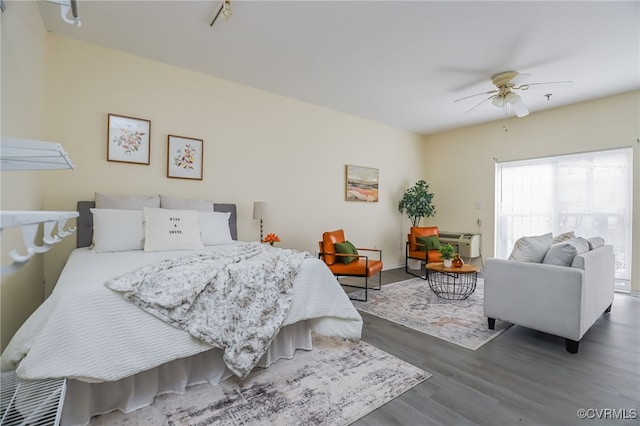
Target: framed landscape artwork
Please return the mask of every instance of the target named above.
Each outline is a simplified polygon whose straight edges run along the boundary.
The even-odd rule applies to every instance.
[[[347,165],[346,168],[346,201],[355,201],[378,202],[379,169],[375,168]]]
[[[143,119],[112,114],[108,114],[108,145],[107,160],[109,161],[133,163],[150,165],[150,128],[151,124],[150,120]]]
[[[203,140],[172,135],[168,135],[168,154],[167,177],[175,178],[203,180]]]

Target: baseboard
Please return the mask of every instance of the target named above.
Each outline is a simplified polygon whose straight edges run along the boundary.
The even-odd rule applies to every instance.
[[[632,297],[636,297],[640,298],[640,290],[631,290],[630,294]]]

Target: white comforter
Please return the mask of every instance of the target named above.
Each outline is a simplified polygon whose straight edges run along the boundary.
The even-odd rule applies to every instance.
[[[39,379],[65,377],[90,382],[115,381],[179,358],[187,357],[211,349],[210,345],[193,337],[187,332],[168,325],[125,300],[122,295],[105,287],[104,281],[150,263],[185,255],[184,251],[151,253],[140,251],[113,253],[95,253],[88,249],[76,249],[72,253],[52,294],[23,325],[13,338],[2,355],[2,370],[11,369],[18,365],[17,374],[24,379]],[[362,319],[324,263],[314,258],[307,258],[295,279],[292,305],[282,326],[308,319],[312,329],[319,334],[359,339],[362,326]],[[224,250],[226,246],[210,246],[207,250]]]

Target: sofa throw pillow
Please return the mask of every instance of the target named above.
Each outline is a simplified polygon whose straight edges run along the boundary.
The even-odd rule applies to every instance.
[[[604,246],[604,239],[600,237],[591,237],[586,239],[589,245],[590,250],[593,250],[600,247]]]
[[[570,231],[554,236],[552,241],[552,245],[555,244],[571,239],[576,237],[574,231]]]
[[[358,255],[358,252],[356,248],[351,242],[347,241],[343,243],[335,243],[335,247],[336,253],[345,254],[349,254]],[[358,256],[336,256],[336,261],[346,264],[348,264],[358,259]]]
[[[589,245],[588,241],[581,237],[577,237],[552,245],[545,255],[542,263],[563,266],[571,266],[575,256],[589,251]]]
[[[133,250],[142,250],[144,246],[144,219],[143,212],[138,210],[102,209],[90,208],[93,218],[93,250],[98,253],[105,252],[117,252]]]
[[[201,237],[198,212],[190,210],[179,210],[155,208],[148,208],[144,207],[145,227],[145,238],[144,251],[151,251],[193,250],[200,249],[204,247]]]
[[[416,237],[416,241],[419,245],[418,246],[418,251],[433,250],[438,250],[441,245],[438,236],[434,236],[420,237]]]
[[[519,261],[540,263],[542,262],[547,251],[550,247],[553,239],[552,233],[542,235],[522,237],[517,240],[511,253],[508,259]]]

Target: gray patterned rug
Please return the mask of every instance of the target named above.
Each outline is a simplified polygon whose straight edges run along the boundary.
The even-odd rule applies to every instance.
[[[430,377],[428,373],[364,342],[314,336],[312,351],[298,351],[292,360],[280,360],[267,369],[255,369],[243,382],[234,377],[215,386],[207,385],[191,386],[184,395],[169,394],[157,397],[153,405],[127,414],[113,412],[93,419],[90,425],[247,425],[348,425]]]
[[[380,291],[368,291],[368,302],[352,301],[357,309],[402,325],[412,329],[450,342],[472,350],[477,349],[509,328],[511,324],[501,321],[496,321],[495,330],[488,330],[487,321],[483,314],[483,278],[478,278],[475,292],[466,300],[452,301],[439,298],[429,287],[428,282],[420,278],[416,278],[405,281],[384,285]],[[350,295],[357,298],[364,298],[364,291],[359,291]]]

